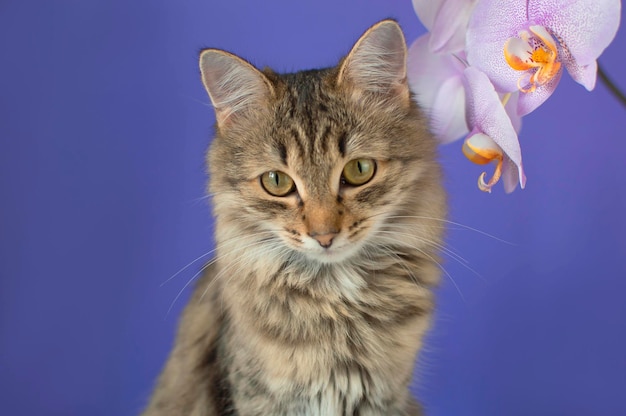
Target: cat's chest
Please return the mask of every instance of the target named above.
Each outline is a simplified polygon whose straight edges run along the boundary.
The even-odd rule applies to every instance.
[[[230,378],[235,391],[235,401],[256,408],[272,409],[267,414],[336,415],[357,413],[363,415],[395,414],[389,409],[404,397],[412,366],[406,364],[414,361],[424,327],[422,317],[413,314],[389,293],[370,289],[356,292],[352,300],[342,296],[311,296],[310,292],[291,289],[282,296],[276,295],[277,291],[257,291],[244,299],[240,298],[243,290],[238,291],[238,307],[230,309],[230,324],[225,338],[231,359]]]
[[[308,393],[302,401],[303,414],[314,416],[354,414],[356,410],[362,407],[367,400],[368,396],[369,385],[368,376],[364,376],[364,374],[356,369],[335,369],[329,374],[324,374],[316,380],[312,378]]]
[[[262,406],[270,406],[273,414],[294,414],[311,416],[357,414],[365,415],[394,414],[386,410],[389,403],[394,403],[403,390],[402,386],[410,376],[411,366],[406,365],[407,357],[411,363],[415,352],[400,351],[392,347],[394,341],[388,337],[372,336],[366,337],[343,327],[335,328],[335,337],[323,332],[316,340],[292,344],[266,338],[248,337],[249,345],[255,349],[242,348],[237,353],[232,371],[239,376],[235,383],[240,391],[240,397],[255,397],[253,401],[245,400],[247,404],[259,405],[256,400],[265,401],[266,396],[272,398]]]
[[[393,414],[387,411],[387,405],[394,400],[393,384],[386,380],[377,372],[372,373],[356,364],[321,363],[325,360],[317,360],[312,356],[299,359],[297,363],[283,354],[277,355],[285,361],[281,364],[274,363],[276,371],[267,371],[257,380],[253,380],[256,376],[250,373],[247,377],[256,387],[255,391],[240,392],[245,399],[239,402],[243,409],[247,405],[259,406],[269,410],[267,414],[320,416],[357,414],[368,415]],[[287,364],[292,368],[285,372]],[[250,400],[253,395],[257,398]]]

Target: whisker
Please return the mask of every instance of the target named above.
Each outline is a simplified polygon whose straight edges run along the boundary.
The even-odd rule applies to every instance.
[[[187,94],[182,94],[182,93],[178,95],[183,98],[188,99],[195,102],[200,104],[206,107],[208,107],[212,109],[213,107],[210,103],[206,102],[191,96]]]
[[[458,285],[454,279],[451,275],[437,260],[420,248],[416,246],[410,245],[409,246],[418,251],[435,263],[445,273],[452,283],[456,289],[464,303],[466,303],[466,300],[461,291]],[[399,242],[391,240],[391,243],[397,245]],[[381,237],[384,238],[386,237]]]
[[[389,246],[385,244],[378,246],[387,253],[397,259],[402,268],[406,271],[411,279],[417,286],[422,287],[424,286],[418,281],[418,280],[414,273],[407,267],[404,260]]]
[[[168,316],[176,302],[188,286],[205,270],[209,267],[211,263],[206,264],[208,265],[203,266],[199,272],[198,272],[190,279],[187,282],[183,287],[178,293],[170,305],[166,314],[166,318]]]
[[[162,287],[181,273],[194,264],[198,261],[208,256],[218,250],[218,247],[217,247],[199,256],[180,269],[165,281],[161,283],[159,287]],[[241,241],[241,237],[233,237],[233,238],[221,243],[220,242],[220,246],[229,245]],[[263,231],[250,235],[250,237],[255,237],[259,235],[274,232],[269,230],[267,231]]]
[[[214,278],[207,286],[203,292],[200,299],[202,300],[214,282],[218,281],[220,279],[225,275],[226,271],[239,264],[244,269],[250,267],[250,263],[253,263],[251,258],[238,257],[226,267],[217,274]],[[270,250],[265,250],[264,254],[270,253],[276,251],[276,249],[283,249],[278,244]],[[235,278],[236,273],[231,273],[229,280],[225,283],[227,284]],[[223,312],[223,302],[224,300],[222,296],[220,307]],[[243,259],[246,262],[242,262]]]
[[[180,269],[174,274],[166,280],[159,285],[159,287],[162,287],[181,273],[194,264],[198,261],[210,255],[215,252],[218,248],[215,248],[199,256]]]
[[[424,239],[418,235],[414,234],[410,234],[405,232],[397,232],[398,234],[416,238],[418,238],[425,243],[432,245],[437,248],[445,252],[451,256],[465,263],[469,263],[467,259],[466,259],[456,252],[452,250],[445,245],[440,243]],[[383,228],[389,227],[394,228],[392,227],[398,228],[402,230],[406,230],[407,228],[411,228],[411,225],[403,224],[395,224],[384,224]]]
[[[452,230],[467,230],[472,231],[506,244],[508,245],[517,246],[517,244],[503,239],[491,234],[476,228],[460,223],[446,219],[426,216],[410,215],[389,215],[389,212],[381,212],[383,213],[378,213],[362,218],[362,221],[366,221],[373,218],[381,216],[385,216],[385,219],[404,218],[411,218],[438,221],[449,225],[453,225],[456,227],[442,226],[441,228]],[[412,224],[415,225],[423,225],[421,226],[432,228],[432,225],[418,224]],[[384,225],[389,225],[388,223]]]
[[[199,271],[192,276],[178,293],[170,305],[167,312],[166,317],[168,316],[176,302],[182,294],[196,278],[202,274],[205,270],[216,262],[220,259],[226,256],[226,254],[215,258],[202,267]],[[267,240],[260,240],[253,243],[240,247],[233,249],[235,251],[239,251],[244,250],[250,247],[257,245],[265,244]],[[232,251],[228,253],[228,254],[232,254]]]
[[[211,285],[222,277],[226,272],[239,263],[240,265],[244,260],[251,264],[253,260],[252,258],[249,258],[253,256],[240,256],[230,263],[223,268],[212,280],[207,286],[203,292],[200,299],[202,300],[208,291]],[[245,247],[247,248],[254,247],[268,244],[268,240],[263,240],[249,245]]]
[[[411,218],[428,220],[439,221],[448,224],[454,225],[462,228],[468,230],[475,232],[498,241],[509,245],[516,246],[517,244],[508,241],[488,233],[472,227],[456,222],[450,220],[432,217],[424,216],[397,215],[396,215],[387,217],[388,219],[399,218]]]
[[[204,201],[212,197],[213,195],[212,193],[208,193],[204,195],[204,196],[196,198],[191,199],[186,201],[186,203],[192,204],[196,204],[200,202]]]
[[[444,253],[471,272],[481,279],[483,282],[487,282],[484,276],[483,276],[476,270],[469,266],[469,262],[464,258],[453,251],[447,249],[444,245],[431,241],[421,238],[416,235],[395,231],[389,231],[381,230],[377,232],[385,233],[393,235],[403,235],[408,237],[417,239],[420,242],[431,246],[436,248]]]
[[[458,262],[468,270],[481,279],[482,281],[487,282],[487,279],[483,275],[473,268],[469,266],[470,261],[466,259],[458,253],[458,249],[448,242],[442,244],[434,242],[421,238],[420,237],[420,241],[433,246],[441,250],[442,252]],[[384,227],[393,227],[400,228],[404,230],[413,226],[420,226],[420,224],[396,224],[393,223],[389,224],[385,224]],[[456,229],[462,229],[460,228],[453,228]]]

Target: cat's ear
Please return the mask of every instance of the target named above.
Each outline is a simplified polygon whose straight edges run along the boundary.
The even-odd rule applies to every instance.
[[[246,113],[262,108],[272,94],[272,86],[266,76],[249,63],[234,55],[218,49],[205,49],[200,53],[199,62],[203,85],[207,91],[215,110],[218,126],[224,126]]]
[[[346,83],[359,90],[379,93],[399,100],[403,103],[408,104],[410,95],[406,72],[407,49],[404,36],[399,25],[394,20],[383,20],[373,26],[364,33],[341,64],[337,81],[340,86]]]

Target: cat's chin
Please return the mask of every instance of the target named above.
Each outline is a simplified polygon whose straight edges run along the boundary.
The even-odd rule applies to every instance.
[[[325,249],[322,248],[318,249],[309,249],[304,251],[305,256],[310,260],[326,264],[338,264],[347,261],[355,256],[360,248],[360,244],[347,244],[340,247],[332,247]]]

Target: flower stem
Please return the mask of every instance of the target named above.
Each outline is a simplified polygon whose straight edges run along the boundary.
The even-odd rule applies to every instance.
[[[504,95],[501,100],[503,108],[504,107],[505,107],[511,97],[512,94],[510,93],[508,93]]]
[[[600,64],[598,64],[598,75],[601,80],[606,86],[613,95],[626,107],[626,96],[615,84],[607,75],[604,70]]]

